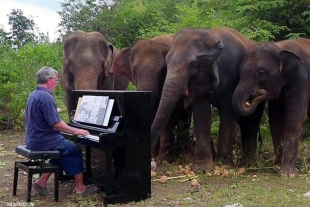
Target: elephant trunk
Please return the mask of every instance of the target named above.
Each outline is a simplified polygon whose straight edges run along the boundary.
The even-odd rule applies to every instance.
[[[250,85],[244,85],[241,83],[239,83],[234,92],[232,99],[233,108],[238,115],[243,116],[248,116],[252,114],[255,110],[258,104],[265,99],[266,95],[266,91],[262,89],[254,89],[254,92],[250,92],[245,89],[250,88],[251,88]]]
[[[164,85],[162,93],[161,98],[157,112],[151,128],[151,148],[153,151],[155,147],[160,135],[164,128],[178,101],[180,97],[184,91],[187,85],[189,76],[187,70],[180,68],[178,68],[182,70],[173,70],[173,68],[171,68],[168,72]],[[186,72],[178,72],[180,71],[186,71]]]
[[[161,94],[159,91],[159,86],[157,82],[149,80],[145,81],[138,81],[138,83],[136,89],[138,91],[151,91],[151,107],[152,111],[151,116],[152,120],[154,119],[158,106]]]
[[[75,75],[74,88],[76,90],[97,90],[98,88],[98,74],[96,73],[90,73],[92,72],[88,70],[88,73],[86,74],[77,74]]]

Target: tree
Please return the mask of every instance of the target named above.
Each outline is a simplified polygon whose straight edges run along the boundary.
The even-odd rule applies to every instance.
[[[209,28],[221,26],[231,27],[239,31],[247,37],[257,41],[276,41],[289,38],[306,37],[310,35],[309,22],[310,24],[310,4],[309,0],[276,0],[272,1],[268,0],[222,0],[218,1],[206,0],[177,0],[173,1],[159,0],[116,0],[112,1],[108,0],[65,0],[62,4],[63,11],[59,12],[62,18],[61,26],[65,29],[66,33],[79,29],[87,31],[100,31],[110,42],[119,47],[127,47],[132,45],[137,39],[147,37],[152,37],[163,34],[174,33],[185,27],[198,28]]]
[[[8,33],[2,28],[0,28],[0,44],[8,44],[10,41],[9,37],[9,33]]]
[[[301,37],[309,37],[310,35],[310,30],[309,26],[310,22],[310,1],[306,0],[292,0],[288,1],[286,0],[282,9],[280,10],[279,8],[278,15],[280,20],[281,18],[281,23],[289,28],[289,31],[284,33],[280,33],[278,39],[296,38]]]
[[[25,17],[23,14],[22,10],[18,9],[13,9],[11,13],[8,15],[9,19],[9,25],[11,25],[11,33],[9,37],[15,47],[19,48],[19,47],[23,46],[29,42],[34,42],[35,38],[35,29],[34,31],[35,24],[33,20],[33,19]]]
[[[61,7],[63,11],[57,12],[61,17],[62,21],[58,24],[61,28],[59,31],[62,36],[63,36],[75,30],[94,31],[98,31],[102,30],[102,25],[99,21],[99,16],[106,15],[109,11],[109,1],[101,0],[65,0],[64,2],[60,2]],[[108,20],[108,17],[104,19]]]

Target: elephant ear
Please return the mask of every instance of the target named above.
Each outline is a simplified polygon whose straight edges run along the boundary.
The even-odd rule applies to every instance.
[[[109,74],[113,63],[113,61],[115,54],[115,50],[114,46],[110,43],[108,43],[108,49],[107,53],[108,52],[105,62],[104,67],[104,72],[106,78]]]
[[[220,39],[215,45],[215,47],[207,50],[201,53],[197,56],[197,58],[201,58],[209,60],[214,60],[218,59],[219,56],[221,52],[224,47],[224,45],[222,41]]]
[[[71,70],[71,64],[70,60],[71,54],[73,54],[76,49],[78,42],[80,42],[81,41],[80,36],[81,36],[85,33],[82,31],[78,30],[72,33],[65,39],[63,47],[63,56],[62,69],[60,75],[60,80],[63,91],[74,90],[74,86],[73,84],[74,80],[74,76]]]
[[[297,71],[298,71],[303,68],[301,57],[295,53],[291,51],[286,50],[282,50],[280,53],[281,57],[281,62],[280,67],[281,77],[283,84],[285,84],[289,82],[292,78],[298,74]]]
[[[63,91],[73,90],[74,89],[73,85],[74,79],[74,77],[70,70],[70,64],[69,60],[64,57],[62,68],[60,75],[60,80]]]
[[[133,75],[131,70],[132,64],[130,60],[130,58],[132,50],[131,48],[126,48],[123,50],[114,58],[111,70],[110,72],[114,74],[120,75],[125,77],[131,81],[132,83],[136,85],[136,82]]]

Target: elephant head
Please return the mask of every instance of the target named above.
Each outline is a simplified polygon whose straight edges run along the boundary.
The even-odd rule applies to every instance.
[[[132,81],[136,86],[136,90],[141,91],[152,91],[151,114],[152,119],[154,118],[158,107],[162,92],[163,87],[167,72],[167,67],[166,56],[173,44],[174,40],[174,35],[164,35],[149,39],[143,39],[136,42],[132,48],[127,48],[121,51],[121,53],[114,59],[113,63],[112,72],[126,77]],[[174,160],[173,156],[177,154],[178,148],[175,144],[175,137],[173,133],[175,129],[180,127],[176,126],[179,120],[183,123],[183,129],[189,126],[188,111],[184,107],[184,100],[182,96],[174,108],[173,112],[164,128],[164,129],[160,135],[160,141],[155,150],[152,150],[152,156],[155,157],[158,162],[164,161],[171,162]]]
[[[87,33],[78,29],[69,35],[64,42],[64,46],[63,65],[61,73],[61,80],[62,88],[65,93],[65,101],[69,115],[73,107],[72,98],[70,98],[70,90],[79,90],[114,89],[114,81],[113,74],[109,74],[112,63],[113,57],[120,52],[114,46],[109,43],[103,35],[97,32],[91,32]]]
[[[286,84],[289,79],[289,71],[295,66],[300,63],[300,57],[292,52],[281,48],[281,46],[275,43],[267,42],[261,44],[258,46],[249,48],[244,59],[239,71],[240,77],[239,82],[234,92],[232,101],[235,112],[242,116],[247,116],[253,113],[260,102],[265,101],[279,99],[282,87]]]
[[[167,65],[167,73],[159,106],[151,129],[152,139],[152,149],[154,149],[158,139],[159,135],[162,131],[164,126],[178,101],[181,95],[185,93],[189,99],[195,99],[208,94],[214,94],[219,83],[219,79],[217,61],[222,50],[223,46],[222,42],[218,40],[210,31],[201,29],[182,29],[175,37],[174,43],[166,57]]]
[[[159,103],[160,98],[163,85],[166,77],[167,69],[166,56],[170,49],[173,43],[174,35],[162,35],[164,36],[159,36],[152,39],[143,39],[136,42],[132,48],[127,48],[121,51],[119,55],[113,60],[113,65],[111,71],[112,73],[121,75],[128,78],[136,86],[136,90],[141,91],[152,91],[152,100],[153,118]]]

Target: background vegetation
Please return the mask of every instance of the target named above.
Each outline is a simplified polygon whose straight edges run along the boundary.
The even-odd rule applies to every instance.
[[[13,9],[9,16],[10,32],[6,32],[0,27],[0,129],[23,129],[23,112],[28,94],[35,88],[34,73],[45,64],[60,70],[62,63],[62,41],[71,32],[78,29],[86,31],[98,31],[105,35],[110,42],[120,49],[131,46],[139,39],[152,37],[163,34],[175,33],[183,27],[202,28],[210,28],[218,26],[225,26],[234,28],[253,40],[260,41],[276,41],[289,38],[308,37],[310,33],[310,2],[306,0],[262,0],[258,1],[248,0],[221,0],[217,1],[205,0],[177,0],[173,1],[159,0],[116,0],[112,2],[108,0],[66,0],[61,3],[62,10],[58,12],[61,17],[61,21],[59,25],[60,36],[56,42],[50,42],[47,36],[39,31],[31,17],[24,16],[23,12],[20,8]],[[63,93],[58,86],[55,95],[58,105],[63,109]],[[215,124],[212,131],[217,130],[215,117]]]
[[[234,28],[246,36],[256,41],[277,41],[290,38],[309,37],[310,33],[310,0],[176,0],[172,1],[162,0],[114,0],[112,4],[110,0],[64,0],[61,4],[62,9],[58,12],[61,17],[61,21],[59,25],[60,36],[56,42],[51,42],[46,35],[40,32],[31,17],[24,16],[23,11],[18,8],[12,10],[9,16],[10,31],[6,32],[0,26],[0,130],[9,129],[23,129],[24,109],[28,95],[36,86],[34,76],[35,72],[44,65],[50,66],[60,71],[62,64],[62,47],[64,38],[71,32],[78,29],[86,31],[98,31],[105,35],[108,40],[120,49],[131,46],[140,38],[150,38],[162,34],[175,33],[179,30],[186,27],[197,28],[208,28],[223,26]],[[260,162],[255,169],[244,175],[237,175],[232,174],[225,178],[223,175],[209,177],[203,181],[200,193],[176,193],[176,189],[181,191],[189,186],[184,182],[170,181],[171,189],[165,184],[152,183],[152,199],[138,204],[133,204],[128,206],[143,206],[147,205],[172,206],[183,204],[183,206],[220,206],[239,202],[247,206],[305,206],[309,204],[301,195],[308,190],[309,177],[305,176],[291,180],[291,178],[275,178],[269,171],[272,165],[274,155],[269,130],[268,119],[265,115],[261,124],[261,135],[264,140],[258,154]],[[309,165],[309,141],[301,140],[298,157],[298,168],[302,174],[308,173]],[[0,163],[1,174],[7,182],[7,193],[0,193],[1,200],[12,202],[11,191],[11,175],[12,165],[7,165],[4,161]],[[94,206],[96,201],[101,202],[101,195],[96,199],[82,199],[71,195],[71,187],[69,192],[62,195],[66,206],[75,206],[78,201],[80,206]],[[63,93],[59,85],[54,93],[58,106],[65,111],[61,113],[62,119],[67,120],[63,99]],[[218,133],[219,121],[217,110],[213,109],[212,137],[216,138]],[[11,139],[20,140],[21,135],[4,134],[0,139],[6,143],[13,143]],[[303,137],[310,137],[309,119],[307,120],[303,132]],[[233,153],[237,159],[240,154],[239,139]],[[3,149],[8,146],[3,144],[0,148],[0,156],[4,156]],[[172,169],[158,169],[159,174]],[[15,143],[6,152],[12,153]],[[47,206],[56,206],[51,197],[52,202]],[[258,178],[256,172],[261,173]],[[13,197],[17,200],[21,198]]]

